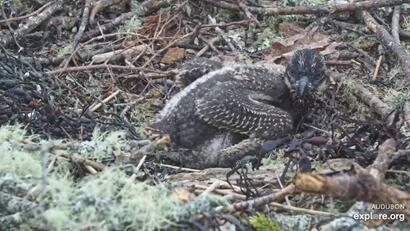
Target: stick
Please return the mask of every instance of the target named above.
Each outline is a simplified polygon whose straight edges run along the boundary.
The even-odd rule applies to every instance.
[[[372,79],[374,81],[375,81],[378,75],[381,64],[382,58],[383,57],[381,54],[376,64],[376,69],[375,67],[374,73]]]
[[[365,11],[361,12],[363,18],[364,18],[366,24],[369,29],[376,33],[378,39],[384,47],[388,49],[395,53],[400,63],[404,73],[405,73],[405,78],[407,82],[410,82],[410,56],[406,51],[404,47],[399,43],[397,43],[384,27],[377,23],[375,19],[371,16],[369,12]]]
[[[396,43],[400,44],[400,40],[399,36],[400,26],[399,22],[400,20],[400,6],[395,6],[392,18],[392,34],[393,38]]]
[[[89,16],[91,4],[91,0],[86,0],[83,12],[81,23],[78,31],[74,38],[73,45],[72,43],[71,53],[73,53],[76,49],[77,45],[78,45],[80,40],[84,33],[86,26],[87,28]]]
[[[99,103],[98,103],[94,106],[89,109],[92,113],[93,112],[102,106],[102,105],[106,103],[118,95],[121,91],[122,90],[117,90]]]
[[[297,188],[305,192],[324,194],[334,197],[338,197],[373,203],[403,205],[399,208],[395,212],[404,213],[409,219],[410,215],[410,193],[383,183],[386,171],[395,158],[397,154],[395,150],[398,143],[393,139],[387,139],[380,147],[378,151],[378,155],[371,166],[364,169],[357,165],[355,167],[355,174],[343,173],[330,176],[315,174],[299,174],[296,179],[295,184]]]
[[[342,4],[330,6],[331,5],[319,5],[308,7],[301,6],[293,7],[280,7],[276,8],[272,7],[267,8],[259,7],[247,7],[251,13],[257,14],[265,16],[288,15],[299,15],[312,14],[319,15],[339,13],[342,12],[368,9],[382,7],[399,5],[405,3],[410,3],[410,0],[375,0],[371,1],[369,0],[361,2],[354,3]],[[238,5],[218,0],[202,0],[205,2],[221,8],[238,11],[241,11],[241,9]]]
[[[10,22],[13,21],[18,21],[23,20],[30,17],[35,15],[37,14],[53,3],[54,2],[49,2],[43,5],[43,6],[29,14],[17,17],[10,18],[6,20],[0,20],[0,24],[5,23],[8,21]]]
[[[28,20],[27,19],[27,23],[18,28],[14,33],[14,37],[17,39],[21,38],[32,31],[44,21],[52,15],[57,11],[62,9],[63,5],[61,0],[57,0],[59,1],[56,1],[40,13],[38,15],[34,16]],[[0,43],[7,45],[13,40],[13,36],[11,35],[7,35],[2,38],[0,38]]]
[[[332,217],[337,215],[336,214],[320,211],[308,209],[291,206],[285,205],[279,204],[281,203],[274,202],[270,202],[269,205],[287,210],[300,212],[309,214],[313,215],[324,216]]]
[[[291,184],[284,188],[278,192],[274,193],[254,199],[246,201],[236,203],[231,206],[228,206],[221,209],[225,212],[242,211],[251,208],[257,207],[268,204],[271,202],[276,201],[283,200],[283,198],[287,195],[295,193],[297,190],[295,186],[296,185]]]

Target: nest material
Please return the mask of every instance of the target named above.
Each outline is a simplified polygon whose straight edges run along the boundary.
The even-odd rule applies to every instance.
[[[62,91],[56,80],[37,70],[31,65],[19,58],[12,56],[3,48],[0,54],[0,125],[21,123],[27,125],[30,132],[39,134],[50,137],[61,138],[69,136],[70,137],[79,137],[81,126],[84,132],[85,136],[93,131],[95,124],[94,119],[86,118],[69,109],[62,111],[59,105],[64,103],[64,97],[58,98],[58,94],[55,93]],[[82,138],[88,138],[83,136]]]

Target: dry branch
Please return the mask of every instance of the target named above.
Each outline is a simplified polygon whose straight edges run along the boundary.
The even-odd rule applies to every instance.
[[[150,1],[146,1],[139,6],[135,11],[122,14],[118,17],[114,19],[110,22],[100,26],[97,28],[93,30],[88,31],[81,39],[80,42],[83,42],[88,40],[96,36],[101,35],[102,32],[105,32],[111,30],[115,27],[123,23],[127,20],[132,18],[134,16],[147,16],[160,9],[161,8],[169,6],[171,0],[148,0]]]
[[[224,213],[225,212],[242,211],[247,209],[254,208],[271,203],[271,202],[283,200],[286,196],[295,193],[297,190],[295,186],[296,185],[291,184],[284,188],[278,192],[274,193],[264,196],[256,198],[251,200],[235,203],[231,206],[230,206],[223,208]]]
[[[38,9],[26,15],[21,16],[17,17],[9,18],[6,20],[0,20],[0,24],[13,21],[18,21],[23,20],[39,13],[45,9],[47,7],[52,4],[52,2],[48,2]]]
[[[86,0],[85,3],[84,10],[83,8],[82,20],[78,31],[74,38],[73,44],[71,49],[71,53],[73,53],[75,50],[80,40],[83,35],[86,28],[88,24],[89,14],[90,14],[91,0]]]
[[[404,47],[399,43],[397,43],[394,39],[384,27],[376,22],[376,20],[371,16],[369,12],[365,11],[362,11],[362,16],[364,19],[366,24],[369,29],[376,33],[378,39],[384,47],[390,50],[396,54],[398,58],[402,68],[405,74],[405,77],[408,83],[410,80],[410,56],[406,51]]]
[[[314,174],[302,174],[297,177],[295,184],[297,188],[305,192],[324,194],[334,197],[338,197],[373,203],[403,205],[405,208],[399,208],[397,211],[405,214],[409,219],[410,215],[410,193],[398,189],[383,183],[385,173],[393,160],[396,153],[395,151],[397,143],[392,139],[388,139],[380,146],[377,158],[372,165],[364,169],[356,165],[356,173],[352,175],[344,173],[336,175],[329,176]]]
[[[229,168],[210,168],[202,170],[196,172],[188,173],[180,173],[172,175],[167,178],[167,182],[173,182],[194,181],[207,182],[213,179],[225,180],[227,174],[232,170]],[[274,172],[266,170],[257,170],[248,173],[248,177],[252,179],[255,183],[255,185],[266,184],[272,183],[277,178],[277,174]],[[235,174],[230,176],[230,181],[235,181],[240,180],[240,176]]]
[[[303,6],[291,7],[280,7],[276,8],[272,7],[267,8],[257,7],[246,7],[252,13],[266,16],[285,15],[295,15],[314,14],[318,15],[339,13],[341,12],[359,10],[369,9],[373,8],[391,6],[400,5],[404,3],[410,3],[410,0],[376,0],[372,1],[365,1],[354,3],[334,5],[319,5],[308,7]],[[224,1],[216,0],[203,0],[203,1],[218,7],[231,10],[241,11],[241,7],[236,4],[229,3]]]
[[[392,35],[396,43],[400,44],[400,40],[399,36],[400,26],[399,22],[400,20],[400,6],[395,6],[392,18]]]
[[[387,118],[392,115],[394,110],[366,88],[364,86],[353,80],[349,80],[348,82],[348,86],[352,89],[354,94],[358,97],[370,107],[379,115],[384,118]]]
[[[410,101],[406,101],[403,108],[404,114],[404,119],[406,123],[410,125]]]
[[[158,78],[174,76],[176,73],[173,71],[161,72],[154,70],[146,68],[138,67],[125,66],[117,65],[100,64],[98,65],[91,65],[85,66],[71,67],[63,68],[52,71],[45,72],[50,75],[54,75],[64,73],[76,72],[89,70],[104,69],[106,68],[118,70],[126,70],[138,72],[140,71],[147,72],[155,72],[159,74],[155,75],[151,75],[152,78]]]
[[[0,39],[0,43],[4,44],[6,46],[11,42],[12,42],[14,38],[18,40],[25,36],[28,32],[29,33],[37,27],[43,22],[50,17],[57,11],[62,9],[62,1],[56,1],[44,10],[39,14],[28,19],[26,24],[25,24],[20,27],[15,31],[14,30],[14,35],[8,35],[4,36]]]
[[[315,215],[320,216],[327,216],[329,217],[336,216],[335,214],[326,212],[313,210],[309,209],[302,208],[291,206],[285,205],[275,202],[270,202],[269,205],[287,210],[292,211],[301,212],[307,214]]]

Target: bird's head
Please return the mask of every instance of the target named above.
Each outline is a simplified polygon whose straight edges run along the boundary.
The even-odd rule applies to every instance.
[[[309,94],[319,87],[323,82],[325,78],[325,62],[323,57],[320,53],[315,50],[309,49],[302,49],[295,52],[288,65],[286,69],[285,77],[285,81],[289,88],[294,90],[298,96],[302,97]]]

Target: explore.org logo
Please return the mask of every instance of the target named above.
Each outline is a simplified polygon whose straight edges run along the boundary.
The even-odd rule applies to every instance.
[[[368,213],[358,214],[354,214],[353,217],[354,219],[366,221],[369,220],[395,220],[404,221],[405,217],[404,213],[396,213],[401,210],[402,210],[406,209],[405,208],[404,204],[371,204],[373,205],[369,205],[370,209],[375,210]],[[376,211],[378,210],[383,210],[381,211]],[[395,210],[395,212],[391,211]]]

